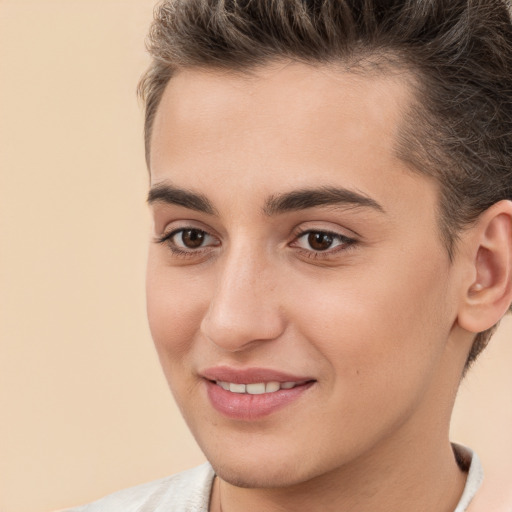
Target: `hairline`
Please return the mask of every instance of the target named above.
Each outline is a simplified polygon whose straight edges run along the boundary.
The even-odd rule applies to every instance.
[[[384,48],[378,49],[360,47],[348,56],[343,56],[327,59],[302,58],[297,56],[285,56],[277,54],[255,63],[240,63],[236,65],[231,62],[210,64],[170,65],[159,61],[155,61],[156,66],[151,66],[150,70],[141,78],[137,87],[137,94],[145,106],[146,112],[144,131],[145,154],[148,171],[150,170],[150,150],[153,125],[164,93],[171,80],[177,75],[186,70],[196,70],[204,72],[219,73],[224,72],[228,75],[234,76],[248,77],[269,66],[280,63],[296,63],[303,64],[313,67],[328,67],[339,70],[343,67],[345,72],[352,73],[362,76],[372,74],[393,76],[393,70],[402,72],[402,76],[412,78],[408,85],[412,86],[419,83],[414,79],[419,72],[399,51]],[[145,83],[150,82],[153,74],[161,75],[165,73],[164,79],[160,81],[157,89],[148,93]],[[159,73],[151,73],[158,69]]]

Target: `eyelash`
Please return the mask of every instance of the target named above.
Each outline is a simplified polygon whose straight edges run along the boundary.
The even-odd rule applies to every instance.
[[[159,244],[165,244],[174,256],[185,258],[189,257],[193,257],[199,255],[208,250],[210,246],[206,247],[202,247],[195,249],[184,250],[172,243],[172,238],[180,233],[189,230],[205,234],[203,235],[213,236],[204,230],[198,228],[192,227],[183,227],[174,230],[168,233],[165,233],[161,236],[156,238],[155,242]]]
[[[335,232],[327,230],[315,229],[307,229],[294,233],[294,239],[289,246],[293,247],[303,255],[308,258],[313,259],[328,259],[339,252],[351,249],[357,242],[357,240]],[[213,246],[201,247],[194,249],[184,250],[172,243],[172,238],[180,233],[189,230],[197,232],[212,237],[207,231],[192,227],[183,227],[164,234],[156,238],[155,242],[159,244],[166,244],[172,254],[178,257],[187,258],[197,256],[209,250]],[[312,233],[315,233],[330,236],[335,240],[341,242],[333,249],[327,249],[324,251],[320,251],[312,249],[307,249],[299,247],[295,247],[291,244],[295,243],[303,237]]]
[[[340,252],[346,251],[352,248],[357,242],[357,240],[333,231],[318,229],[304,229],[294,234],[294,240],[292,243],[296,242],[306,235],[314,233],[319,234],[326,235],[331,237],[340,243],[332,249],[329,248],[323,251],[320,251],[312,249],[305,249],[300,247],[296,247],[297,250],[306,257],[312,259],[327,259],[336,255]]]

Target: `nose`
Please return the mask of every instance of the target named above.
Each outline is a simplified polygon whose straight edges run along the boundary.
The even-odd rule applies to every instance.
[[[201,323],[201,333],[222,350],[233,352],[244,350],[251,346],[278,338],[285,328],[285,324],[279,301],[279,290],[275,271],[264,256],[252,254],[246,249],[235,251],[216,262],[217,278],[211,301]]]

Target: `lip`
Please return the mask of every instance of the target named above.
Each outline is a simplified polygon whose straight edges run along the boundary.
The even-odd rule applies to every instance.
[[[272,369],[255,367],[251,368],[243,368],[239,369],[226,366],[217,366],[205,370],[199,373],[204,378],[211,381],[222,381],[240,384],[249,384],[253,383],[274,381],[281,382],[302,382],[316,380],[310,376],[295,375]]]
[[[297,401],[317,382],[308,376],[299,376],[264,368],[235,369],[228,367],[214,367],[201,372],[206,388],[206,393],[213,408],[228,418],[243,421],[252,421],[266,417]],[[290,389],[281,389],[275,392],[254,395],[235,393],[225,390],[214,382],[220,381],[243,384],[274,381],[281,382],[298,382],[303,383]]]

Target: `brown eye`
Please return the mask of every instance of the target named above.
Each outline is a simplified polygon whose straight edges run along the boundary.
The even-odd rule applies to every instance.
[[[181,239],[179,245],[183,245],[183,247],[190,249],[195,249],[201,247],[205,240],[206,236],[206,232],[196,229],[186,229],[177,234],[177,238]]]
[[[176,229],[156,240],[159,244],[165,244],[171,252],[176,256],[181,256],[185,254],[190,255],[197,255],[212,248],[220,246],[221,244],[219,239],[205,231],[194,227],[186,227],[184,228]]]
[[[357,243],[357,241],[353,238],[348,237],[340,233],[317,230],[307,230],[297,235],[297,238],[290,245],[301,249],[311,254],[312,255],[321,253],[325,253],[325,255],[332,255]]]
[[[334,237],[330,233],[320,232],[310,232],[307,239],[309,245],[313,250],[318,251],[324,251],[330,248],[334,241]]]

